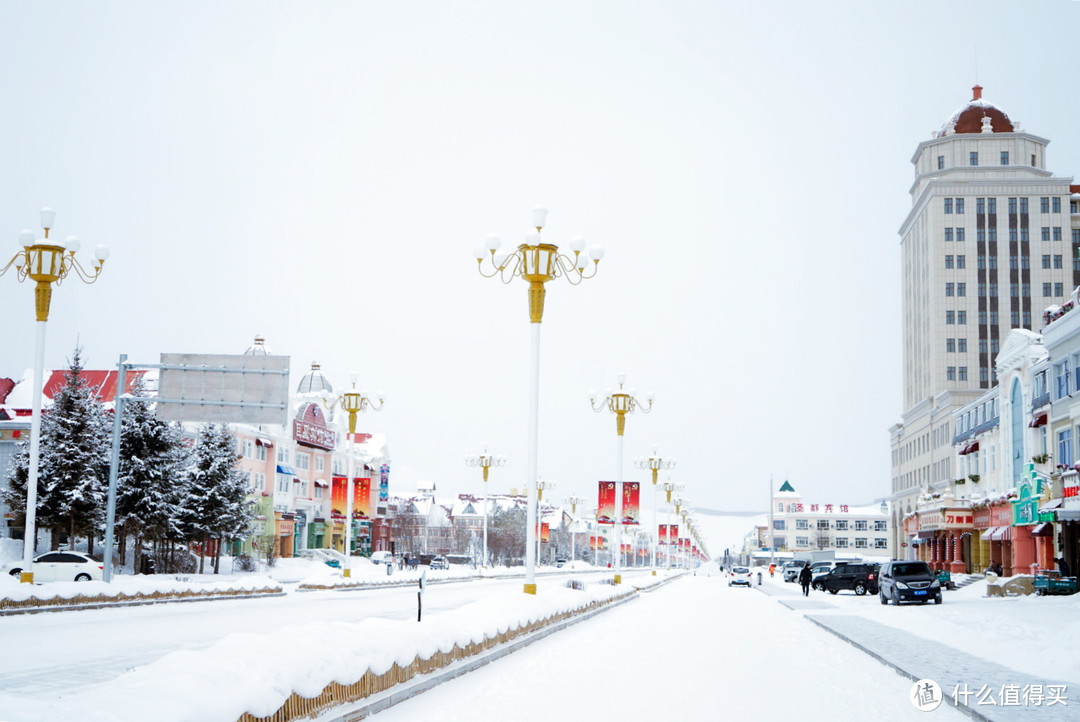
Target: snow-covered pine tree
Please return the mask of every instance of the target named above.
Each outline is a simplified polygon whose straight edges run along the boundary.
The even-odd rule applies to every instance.
[[[82,349],[76,346],[65,377],[65,385],[54,395],[51,406],[42,413],[39,447],[38,488],[36,519],[38,528],[52,531],[51,547],[58,547],[60,533],[67,533],[72,545],[76,536],[87,536],[89,552],[93,550],[93,536],[104,522],[108,477],[110,439],[108,419],[95,389],[90,387],[83,376]],[[16,451],[5,497],[14,512],[25,512],[29,459],[28,441]]]
[[[220,545],[242,537],[247,531],[254,514],[253,505],[249,499],[246,480],[235,467],[239,457],[236,450],[236,442],[227,425],[208,423],[200,428],[188,471],[187,497],[185,503],[189,539],[203,543],[204,553],[200,562],[200,574],[203,569],[205,553],[211,539],[219,540],[218,551],[214,560],[215,573],[219,572]]]
[[[121,557],[125,557],[127,537],[133,538],[135,567],[138,571],[144,543],[149,542],[158,548],[168,537],[179,537],[181,492],[188,452],[183,443],[182,427],[158,419],[147,402],[125,403],[122,424],[116,507],[116,521]],[[132,388],[132,396],[146,396],[141,376]]]

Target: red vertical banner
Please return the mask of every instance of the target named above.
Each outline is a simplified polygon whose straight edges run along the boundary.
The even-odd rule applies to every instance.
[[[356,485],[354,492],[354,518],[367,519],[370,517],[370,502],[371,482],[371,478],[354,478]]]
[[[550,538],[550,530],[549,523],[545,522],[543,523],[539,523],[537,529],[537,535],[540,541],[543,543],[549,542]]]
[[[603,524],[615,524],[616,512],[615,506],[616,500],[616,484],[612,482],[599,481],[598,498],[598,523]]]
[[[662,545],[667,544],[668,525],[664,524],[660,524],[658,534],[658,543]]]
[[[628,525],[637,525],[639,522],[640,510],[640,482],[623,482],[622,523]]]
[[[679,527],[676,523],[669,526],[668,535],[668,544],[673,545],[677,544],[678,538],[678,533]]]
[[[343,517],[345,514],[347,506],[347,486],[345,477],[332,477],[332,484],[331,503],[332,511]]]

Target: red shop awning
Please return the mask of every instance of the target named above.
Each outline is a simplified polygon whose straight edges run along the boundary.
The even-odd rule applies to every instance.
[[[1030,531],[1031,536],[1036,537],[1041,537],[1052,536],[1053,532],[1053,524],[1048,522],[1043,522],[1032,527]]]
[[[1032,420],[1029,424],[1030,427],[1034,428],[1043,426],[1047,424],[1048,418],[1047,413],[1041,413]]]

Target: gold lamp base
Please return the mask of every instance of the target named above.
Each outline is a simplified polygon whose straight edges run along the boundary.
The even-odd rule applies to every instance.
[[[529,582],[524,585],[524,593],[529,594],[536,595],[537,587],[535,583],[530,584]]]

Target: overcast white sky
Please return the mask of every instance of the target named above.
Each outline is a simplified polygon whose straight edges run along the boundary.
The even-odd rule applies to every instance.
[[[770,480],[788,478],[809,502],[865,504],[888,493],[888,428],[901,414],[898,229],[910,206],[911,155],[982,83],[985,97],[1050,144],[1048,166],[1067,177],[1080,168],[1073,61],[1080,2],[1045,0],[1025,4],[990,2],[544,2],[367,2],[5,3],[0,6],[0,160],[0,234],[14,253],[21,228],[37,228],[40,206],[56,208],[56,236],[79,235],[86,249],[108,242],[114,254],[94,287],[70,279],[54,293],[45,366],[60,368],[79,342],[90,367],[114,367],[120,352],[136,363],[155,363],[162,352],[241,353],[260,332],[273,352],[292,357],[293,385],[315,360],[339,390],[355,370],[363,387],[388,393],[386,409],[362,423],[389,436],[396,492],[420,479],[435,479],[441,492],[480,491],[480,473],[462,462],[486,443],[510,462],[492,475],[492,492],[522,486],[525,473],[529,344],[526,284],[480,279],[472,253],[490,232],[521,243],[537,203],[550,207],[546,239],[563,245],[576,233],[607,249],[597,278],[578,287],[549,283],[541,353],[540,472],[559,483],[555,494],[595,497],[596,481],[616,475],[615,420],[589,411],[587,391],[610,389],[621,371],[638,392],[656,391],[654,411],[628,419],[625,468],[653,449],[678,459],[675,477],[697,507],[765,510]],[[18,377],[33,364],[33,293],[10,274],[0,280],[0,376]]]

